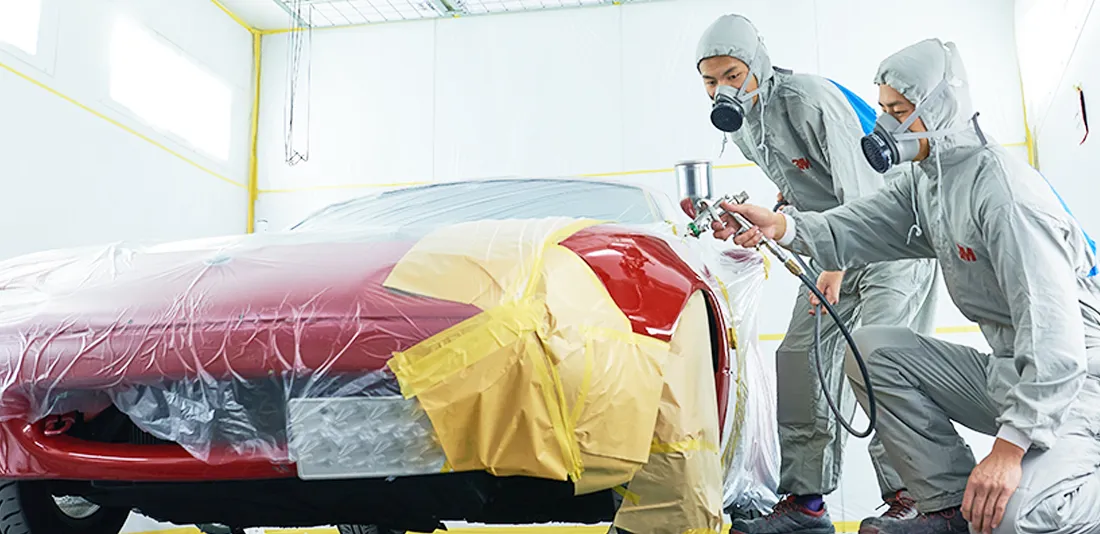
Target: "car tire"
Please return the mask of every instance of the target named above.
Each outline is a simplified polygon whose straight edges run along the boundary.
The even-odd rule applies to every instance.
[[[395,530],[381,527],[377,525],[338,525],[338,534],[407,534],[403,531]]]
[[[88,506],[84,513],[77,517],[66,513],[51,492],[48,483],[36,481],[19,482],[18,481],[0,481],[0,531],[4,534],[119,534],[130,514],[130,509],[101,507],[83,500]]]

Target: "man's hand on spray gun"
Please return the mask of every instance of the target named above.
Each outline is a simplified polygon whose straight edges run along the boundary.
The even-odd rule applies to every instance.
[[[748,248],[756,248],[763,244],[770,249],[778,248],[774,241],[786,233],[786,218],[781,214],[759,206],[741,203],[748,198],[743,193],[736,198],[738,202],[719,201],[716,207],[721,216],[709,218],[711,228],[716,239],[725,240],[732,236],[735,244]],[[844,271],[828,271],[822,273],[818,278],[816,286],[832,305],[839,301],[840,286],[844,275]],[[696,220],[700,219],[699,210],[690,199],[682,199],[681,206],[686,214]],[[778,253],[779,258],[784,261],[789,270],[794,269],[801,271],[784,253]],[[812,306],[810,312],[812,316],[821,304],[818,298],[811,291],[810,299]],[[738,216],[750,227],[746,228],[737,220]],[[785,203],[781,192],[776,199],[781,203]],[[707,209],[701,203],[700,208]],[[702,232],[701,228],[694,231]]]
[[[776,243],[775,239],[783,235],[786,229],[786,220],[783,215],[772,212],[762,207],[745,204],[749,196],[743,192],[734,196],[727,195],[715,200],[705,199],[686,199],[681,202],[681,208],[694,219],[688,226],[689,233],[695,237],[700,236],[709,225],[716,238],[723,241],[732,236],[737,245],[747,248],[766,247],[794,276],[803,277],[805,273],[797,259]]]

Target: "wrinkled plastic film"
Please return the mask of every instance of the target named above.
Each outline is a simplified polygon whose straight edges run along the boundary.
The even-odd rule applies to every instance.
[[[681,217],[671,203],[635,186],[592,181],[519,179],[463,182],[392,191],[328,207],[288,231],[158,244],[127,244],[45,252],[0,262],[0,420],[40,421],[51,415],[76,413],[91,426],[117,412],[136,427],[111,439],[174,442],[202,461],[221,462],[250,457],[298,465],[298,477],[311,478],[398,476],[466,469],[573,480],[580,494],[636,482],[651,472],[659,411],[667,404],[665,375],[670,344],[641,329],[627,311],[661,292],[592,268],[562,240],[615,224],[617,234],[598,237],[623,265],[608,269],[672,269],[669,263],[684,262],[702,280],[737,342],[732,352],[725,424],[716,443],[723,481],[718,489],[681,466],[674,488],[702,484],[723,494],[725,503],[771,504],[778,475],[778,449],[774,421],[774,392],[756,345],[755,310],[763,278],[760,257],[709,239],[687,238],[667,222]],[[658,258],[634,249],[633,238],[664,240],[678,257]],[[31,469],[34,462],[13,452],[0,468]],[[701,517],[713,514],[712,502],[677,505]],[[616,302],[608,284],[619,286]],[[623,283],[635,291],[623,297]]]
[[[680,534],[688,531],[717,533],[721,526],[722,479],[717,411],[711,409],[717,402],[711,358],[712,336],[707,319],[706,304],[702,293],[695,293],[685,307],[670,343],[670,351],[664,371],[664,384],[648,462],[626,487],[632,498],[623,500],[614,525],[630,532],[643,532],[657,534]]]
[[[669,241],[678,246],[680,255],[711,286],[719,306],[732,328],[733,350],[730,355],[727,402],[721,442],[721,461],[723,476],[723,508],[729,510],[768,512],[778,501],[780,458],[776,406],[774,370],[769,367],[759,345],[758,309],[763,285],[768,275],[768,257],[755,252],[704,237],[697,240],[687,236],[684,225],[669,223],[674,237]]]

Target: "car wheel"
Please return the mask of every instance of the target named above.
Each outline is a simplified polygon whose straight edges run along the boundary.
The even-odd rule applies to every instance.
[[[381,527],[377,525],[339,525],[338,530],[339,534],[405,534],[405,532]]]
[[[119,534],[130,513],[129,509],[102,507],[77,496],[54,496],[46,482],[27,482],[4,481],[0,484],[0,532],[7,534]]]

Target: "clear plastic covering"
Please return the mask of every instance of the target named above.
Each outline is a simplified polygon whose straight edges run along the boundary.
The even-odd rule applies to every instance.
[[[654,476],[656,454],[671,458],[660,476],[680,478],[663,485],[679,489],[681,510],[712,508],[717,505],[764,509],[774,504],[779,462],[774,386],[757,344],[756,310],[767,267],[762,255],[711,239],[686,237],[683,216],[668,199],[636,186],[587,180],[511,179],[449,183],[391,191],[330,206],[284,232],[148,245],[121,243],[101,247],[45,252],[0,262],[0,420],[40,420],[52,414],[80,412],[87,421],[113,405],[148,435],[178,444],[199,460],[217,464],[257,457],[295,465],[301,478],[383,477],[470,470],[574,480],[579,493],[616,487],[644,502],[648,495],[628,490],[632,479]],[[708,302],[728,338],[691,346],[675,339],[690,314],[698,322]],[[678,514],[692,525],[676,526],[714,531],[713,510]],[[728,372],[714,373],[711,348],[727,345]],[[712,461],[725,474],[712,480],[699,469]],[[690,452],[711,451],[713,460]]]

